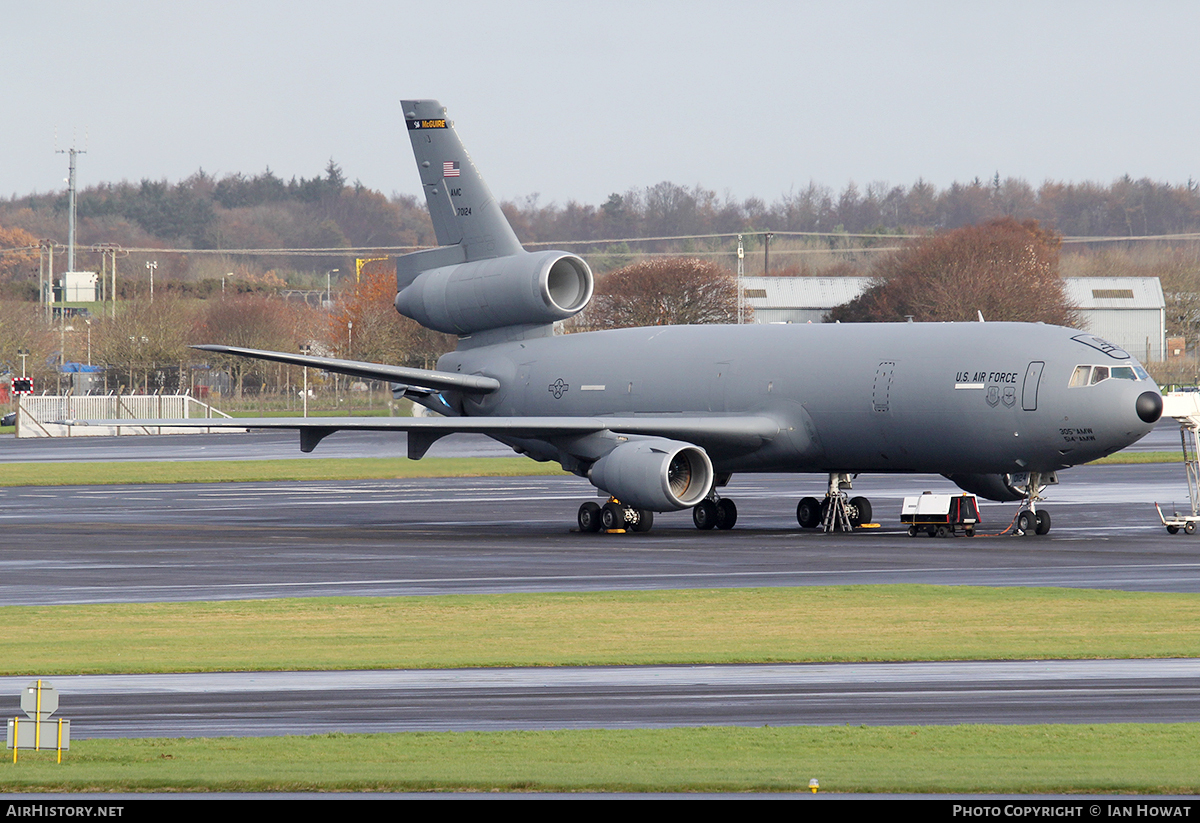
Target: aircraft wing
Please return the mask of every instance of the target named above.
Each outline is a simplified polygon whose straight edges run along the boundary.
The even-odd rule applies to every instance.
[[[410,459],[420,459],[437,439],[452,433],[475,433],[492,436],[546,440],[584,436],[607,431],[620,435],[646,435],[686,441],[711,451],[726,452],[733,450],[752,451],[780,433],[779,423],[766,416],[744,416],[635,415],[631,416],[560,417],[422,417],[220,418],[152,419],[70,421],[77,425],[191,428],[299,429],[302,452],[310,452],[326,436],[340,430],[404,432],[408,434],[408,451]]]
[[[410,388],[434,391],[450,390],[471,394],[487,394],[498,390],[501,384],[495,379],[478,375],[466,375],[455,373],[386,365],[367,362],[211,344],[190,346],[195,349],[217,353],[284,363],[319,369],[360,378],[402,384]]]

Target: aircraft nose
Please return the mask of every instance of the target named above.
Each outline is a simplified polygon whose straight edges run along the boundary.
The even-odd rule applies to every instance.
[[[1135,409],[1138,416],[1142,421],[1148,424],[1156,423],[1160,419],[1163,409],[1163,400],[1158,392],[1146,391],[1137,397],[1135,404]]]

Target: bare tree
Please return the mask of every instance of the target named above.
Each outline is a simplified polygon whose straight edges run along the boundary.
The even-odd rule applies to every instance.
[[[829,312],[827,320],[847,322],[902,321],[908,315],[919,321],[967,321],[976,319],[980,311],[986,320],[1039,322],[1070,325],[1076,321],[1074,309],[1067,303],[1058,269],[1060,237],[1039,227],[1036,221],[1020,223],[1008,217],[985,224],[963,228],[908,242],[905,247],[880,259],[874,266],[875,284],[854,300]]]
[[[613,271],[599,281],[593,303],[574,325],[582,329],[603,329],[636,326],[729,323],[737,321],[737,283],[730,272],[715,263],[694,258],[662,258],[643,261]]]
[[[254,294],[244,294],[225,300],[209,300],[206,312],[197,325],[196,333],[205,342],[259,349],[298,352],[300,344],[321,337],[320,321],[325,316],[318,310],[285,302],[279,298]],[[235,396],[241,398],[246,377],[252,374],[258,375],[266,383],[280,374],[275,364],[238,357],[215,355],[212,360],[220,363],[229,373],[235,387]]]
[[[327,341],[332,351],[337,351],[352,359],[391,364],[424,367],[430,367],[440,354],[453,348],[453,338],[424,328],[414,321],[400,315],[395,308],[396,283],[394,263],[390,260],[367,263],[364,267],[360,279],[342,294],[338,307],[329,315]]]

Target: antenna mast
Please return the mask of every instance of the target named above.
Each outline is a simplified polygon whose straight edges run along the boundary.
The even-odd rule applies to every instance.
[[[68,180],[69,188],[68,243],[68,259],[67,272],[75,272],[76,220],[76,154],[86,153],[86,150],[78,150],[73,145],[70,149],[62,150],[56,149],[56,153],[69,153],[69,176]]]

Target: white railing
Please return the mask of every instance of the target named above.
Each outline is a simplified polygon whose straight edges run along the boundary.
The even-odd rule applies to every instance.
[[[26,395],[19,397],[16,437],[103,436],[143,434],[164,434],[240,431],[245,429],[217,429],[144,425],[121,425],[119,420],[170,420],[219,417],[230,418],[227,414],[191,397],[182,395],[33,396]],[[105,421],[89,425],[74,425],[75,421]]]

